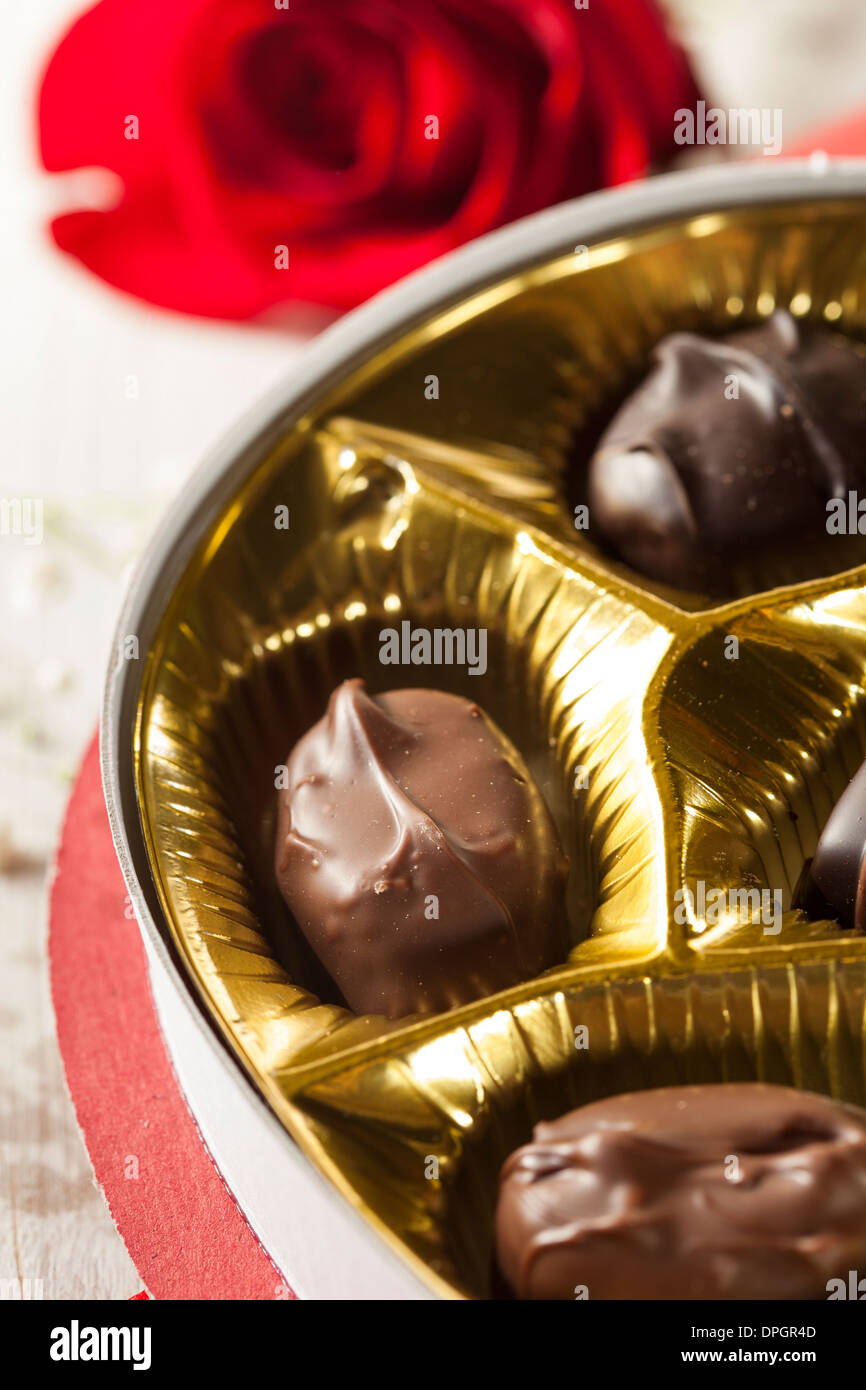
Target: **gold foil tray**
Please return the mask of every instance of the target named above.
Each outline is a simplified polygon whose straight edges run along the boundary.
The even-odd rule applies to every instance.
[[[757,556],[727,604],[659,588],[606,558],[572,520],[593,435],[663,332],[688,326],[719,330],[786,306],[853,334],[866,334],[866,204],[856,200],[742,209],[653,226],[522,272],[433,317],[326,393],[242,486],[183,575],[149,652],[138,717],[136,782],[152,871],[177,946],[216,1023],[303,1149],[440,1293],[486,1297],[497,1291],[491,1267],[491,1222],[498,1166],[538,1120],[610,1092],[676,1082],[760,1077],[866,1103],[866,941],[791,910],[792,890],[834,802],[866,753],[866,538],[854,537],[823,553]],[[519,746],[548,799],[571,859],[569,959],[538,980],[447,1014],[388,1022],[340,1008],[277,895],[271,871],[275,772],[342,677],[359,674],[372,689],[428,683],[476,698]],[[490,655],[484,676],[451,667],[382,667],[378,632],[407,619],[416,625],[486,627]],[[700,911],[701,885],[739,894],[711,924]],[[756,906],[761,891],[782,893],[781,929],[770,931]]]

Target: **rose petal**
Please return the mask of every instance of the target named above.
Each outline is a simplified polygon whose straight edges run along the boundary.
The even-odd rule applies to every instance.
[[[73,212],[52,225],[57,243],[112,284],[156,303],[199,314],[245,317],[285,299],[307,299],[338,308],[349,307],[396,278],[473,235],[554,201],[641,174],[652,160],[673,151],[674,111],[698,99],[691,75],[650,0],[596,0],[580,12],[567,0],[291,0],[291,10],[277,11],[271,0],[151,0],[147,6],[103,0],[73,25],[46,68],[39,103],[42,158],[49,170],[101,164],[121,175],[126,191],[119,206],[105,213]],[[277,269],[274,250],[289,246],[290,269]],[[138,116],[139,139],[125,139],[124,121]],[[429,139],[428,117],[439,119],[438,139]]]

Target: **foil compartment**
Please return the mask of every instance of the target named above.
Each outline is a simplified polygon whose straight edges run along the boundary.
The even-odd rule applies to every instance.
[[[792,910],[790,895],[832,805],[866,752],[866,537],[834,538],[833,555],[758,554],[736,600],[723,604],[642,581],[574,529],[571,512],[594,435],[663,332],[689,326],[718,332],[785,306],[853,334],[866,335],[866,198],[749,207],[660,223],[527,269],[430,318],[328,389],[238,490],[181,578],[149,650],[137,717],[136,774],[144,833],[160,900],[181,955],[216,1022],[284,1123],[314,1161],[440,1294],[485,1297],[497,1291],[489,1257],[497,1167],[537,1121],[614,1091],[682,1081],[762,1078],[866,1101],[866,941]],[[477,699],[515,742],[543,788],[572,862],[567,904],[572,948],[566,961],[537,980],[446,1014],[407,1020],[357,1018],[340,1005],[278,898],[270,865],[274,770],[344,676],[359,674],[375,689],[431,684]],[[416,626],[486,627],[489,664],[483,677],[448,667],[382,667],[377,634],[407,618]],[[717,922],[674,904],[700,901],[700,884],[740,895]],[[755,891],[781,892],[782,929],[771,934],[753,908]],[[274,526],[279,507],[289,508],[289,530]],[[739,638],[739,659],[725,657],[728,637]]]

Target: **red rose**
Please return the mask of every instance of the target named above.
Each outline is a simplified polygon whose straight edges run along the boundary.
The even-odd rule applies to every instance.
[[[119,205],[107,211],[82,210],[60,217],[52,224],[56,242],[109,282],[150,301],[194,313],[241,318],[288,298],[347,308],[414,268],[479,233],[557,201],[642,174],[652,159],[673,150],[674,111],[697,98],[685,59],[669,41],[651,0],[591,0],[586,10],[570,0],[290,0],[290,9],[277,0],[103,0],[78,19],[50,60],[40,94],[41,152],[49,171],[97,165],[116,171],[125,188]]]

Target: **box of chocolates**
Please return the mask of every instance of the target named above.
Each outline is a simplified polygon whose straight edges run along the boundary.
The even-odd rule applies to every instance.
[[[500,1299],[819,1299],[866,1262],[866,773],[856,776],[866,753],[866,475],[866,167],[796,164],[675,174],[556,208],[460,250],[349,316],[312,345],[302,371],[206,464],[153,542],[121,617],[103,724],[103,769],[115,840],[144,934],[170,993],[196,1004],[211,1050],[232,1055],[231,1085],[261,1099],[294,1155],[272,1203],[291,1201],[290,1173],[315,1173],[334,1239],[361,1229],[359,1288],[384,1250],[398,1273],[389,1296]],[[303,1292],[329,1297],[327,1275]]]

